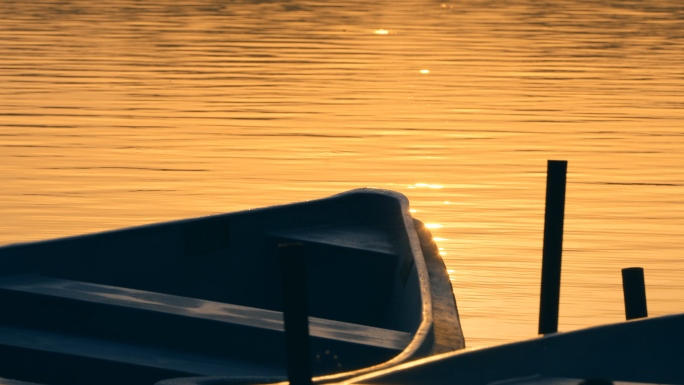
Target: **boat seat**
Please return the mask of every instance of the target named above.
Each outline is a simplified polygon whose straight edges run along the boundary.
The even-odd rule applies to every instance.
[[[305,228],[270,233],[285,240],[298,241],[311,244],[322,244],[375,253],[378,257],[393,258],[396,252],[396,242],[392,237],[392,233],[388,231],[384,231],[377,227],[365,225],[337,225],[333,226]]]
[[[41,384],[32,383],[21,381],[13,380],[5,378],[0,377],[0,384],[5,385],[39,385]]]
[[[127,288],[35,275],[0,278],[0,301],[4,309],[0,322],[0,353],[9,352],[12,348],[64,355],[90,357],[145,367],[149,366],[178,372],[182,375],[207,375],[236,374],[236,366],[244,369],[244,374],[265,373],[263,368],[251,366],[250,361],[264,361],[265,357],[276,363],[281,363],[284,374],[284,326],[280,312]],[[361,348],[367,354],[390,358],[404,349],[411,339],[410,333],[313,317],[309,317],[312,352],[314,370],[324,373],[342,366],[351,368],[361,364],[354,360]],[[186,364],[194,361],[184,356],[198,355],[197,363],[183,369],[175,358],[180,354]],[[283,349],[273,348],[278,339],[282,340]]]

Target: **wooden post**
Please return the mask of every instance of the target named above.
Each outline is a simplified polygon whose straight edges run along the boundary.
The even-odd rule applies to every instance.
[[[283,299],[284,309],[283,314],[285,331],[287,362],[287,375],[291,385],[312,385],[312,372],[310,350],[307,295],[305,265],[303,247],[301,243],[278,244],[280,258],[283,293]]]
[[[643,268],[637,267],[628,268],[622,269],[623,290],[624,298],[626,319],[628,320],[647,317],[647,303],[646,298],[644,273]]]
[[[554,333],[558,331],[558,323],[560,292],[562,249],[567,166],[567,161],[548,160],[547,167],[546,202],[544,232],[540,303],[539,324],[539,334]]]

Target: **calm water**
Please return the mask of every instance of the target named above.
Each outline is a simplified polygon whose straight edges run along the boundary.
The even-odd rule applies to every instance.
[[[469,346],[491,345],[536,336],[546,159],[568,159],[569,169],[560,329],[566,330],[623,320],[620,268],[644,266],[651,316],[684,311],[684,6],[680,0],[458,1],[295,1],[30,1],[0,0],[0,214],[0,244],[33,240],[321,197],[357,187],[371,186],[397,190],[409,196],[416,217],[431,225],[449,268]]]

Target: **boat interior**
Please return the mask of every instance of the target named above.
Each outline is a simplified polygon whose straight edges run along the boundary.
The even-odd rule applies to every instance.
[[[407,221],[400,203],[394,196],[363,190],[322,200],[165,223],[42,242],[12,245],[0,248],[0,299],[4,305],[0,326],[0,377],[40,383],[91,384],[96,374],[98,383],[150,384],[166,378],[189,376],[254,376],[285,379],[285,354],[282,312],[283,305],[278,245],[296,243],[303,245],[306,269],[311,349],[315,376],[355,370],[385,362],[406,349],[423,321],[424,298],[414,256],[416,245],[407,232]]]

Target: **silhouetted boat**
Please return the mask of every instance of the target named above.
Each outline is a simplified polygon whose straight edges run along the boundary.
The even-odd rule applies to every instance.
[[[268,382],[286,380],[281,283],[277,244],[297,242],[303,245],[307,274],[311,354],[314,374],[318,380],[338,380],[398,364],[406,360],[465,347],[450,282],[428,230],[409,215],[407,199],[399,193],[370,189],[360,189],[319,200],[39,242],[0,247],[0,378],[43,384],[151,384],[164,379],[193,376],[222,376],[236,383],[245,381]]]

